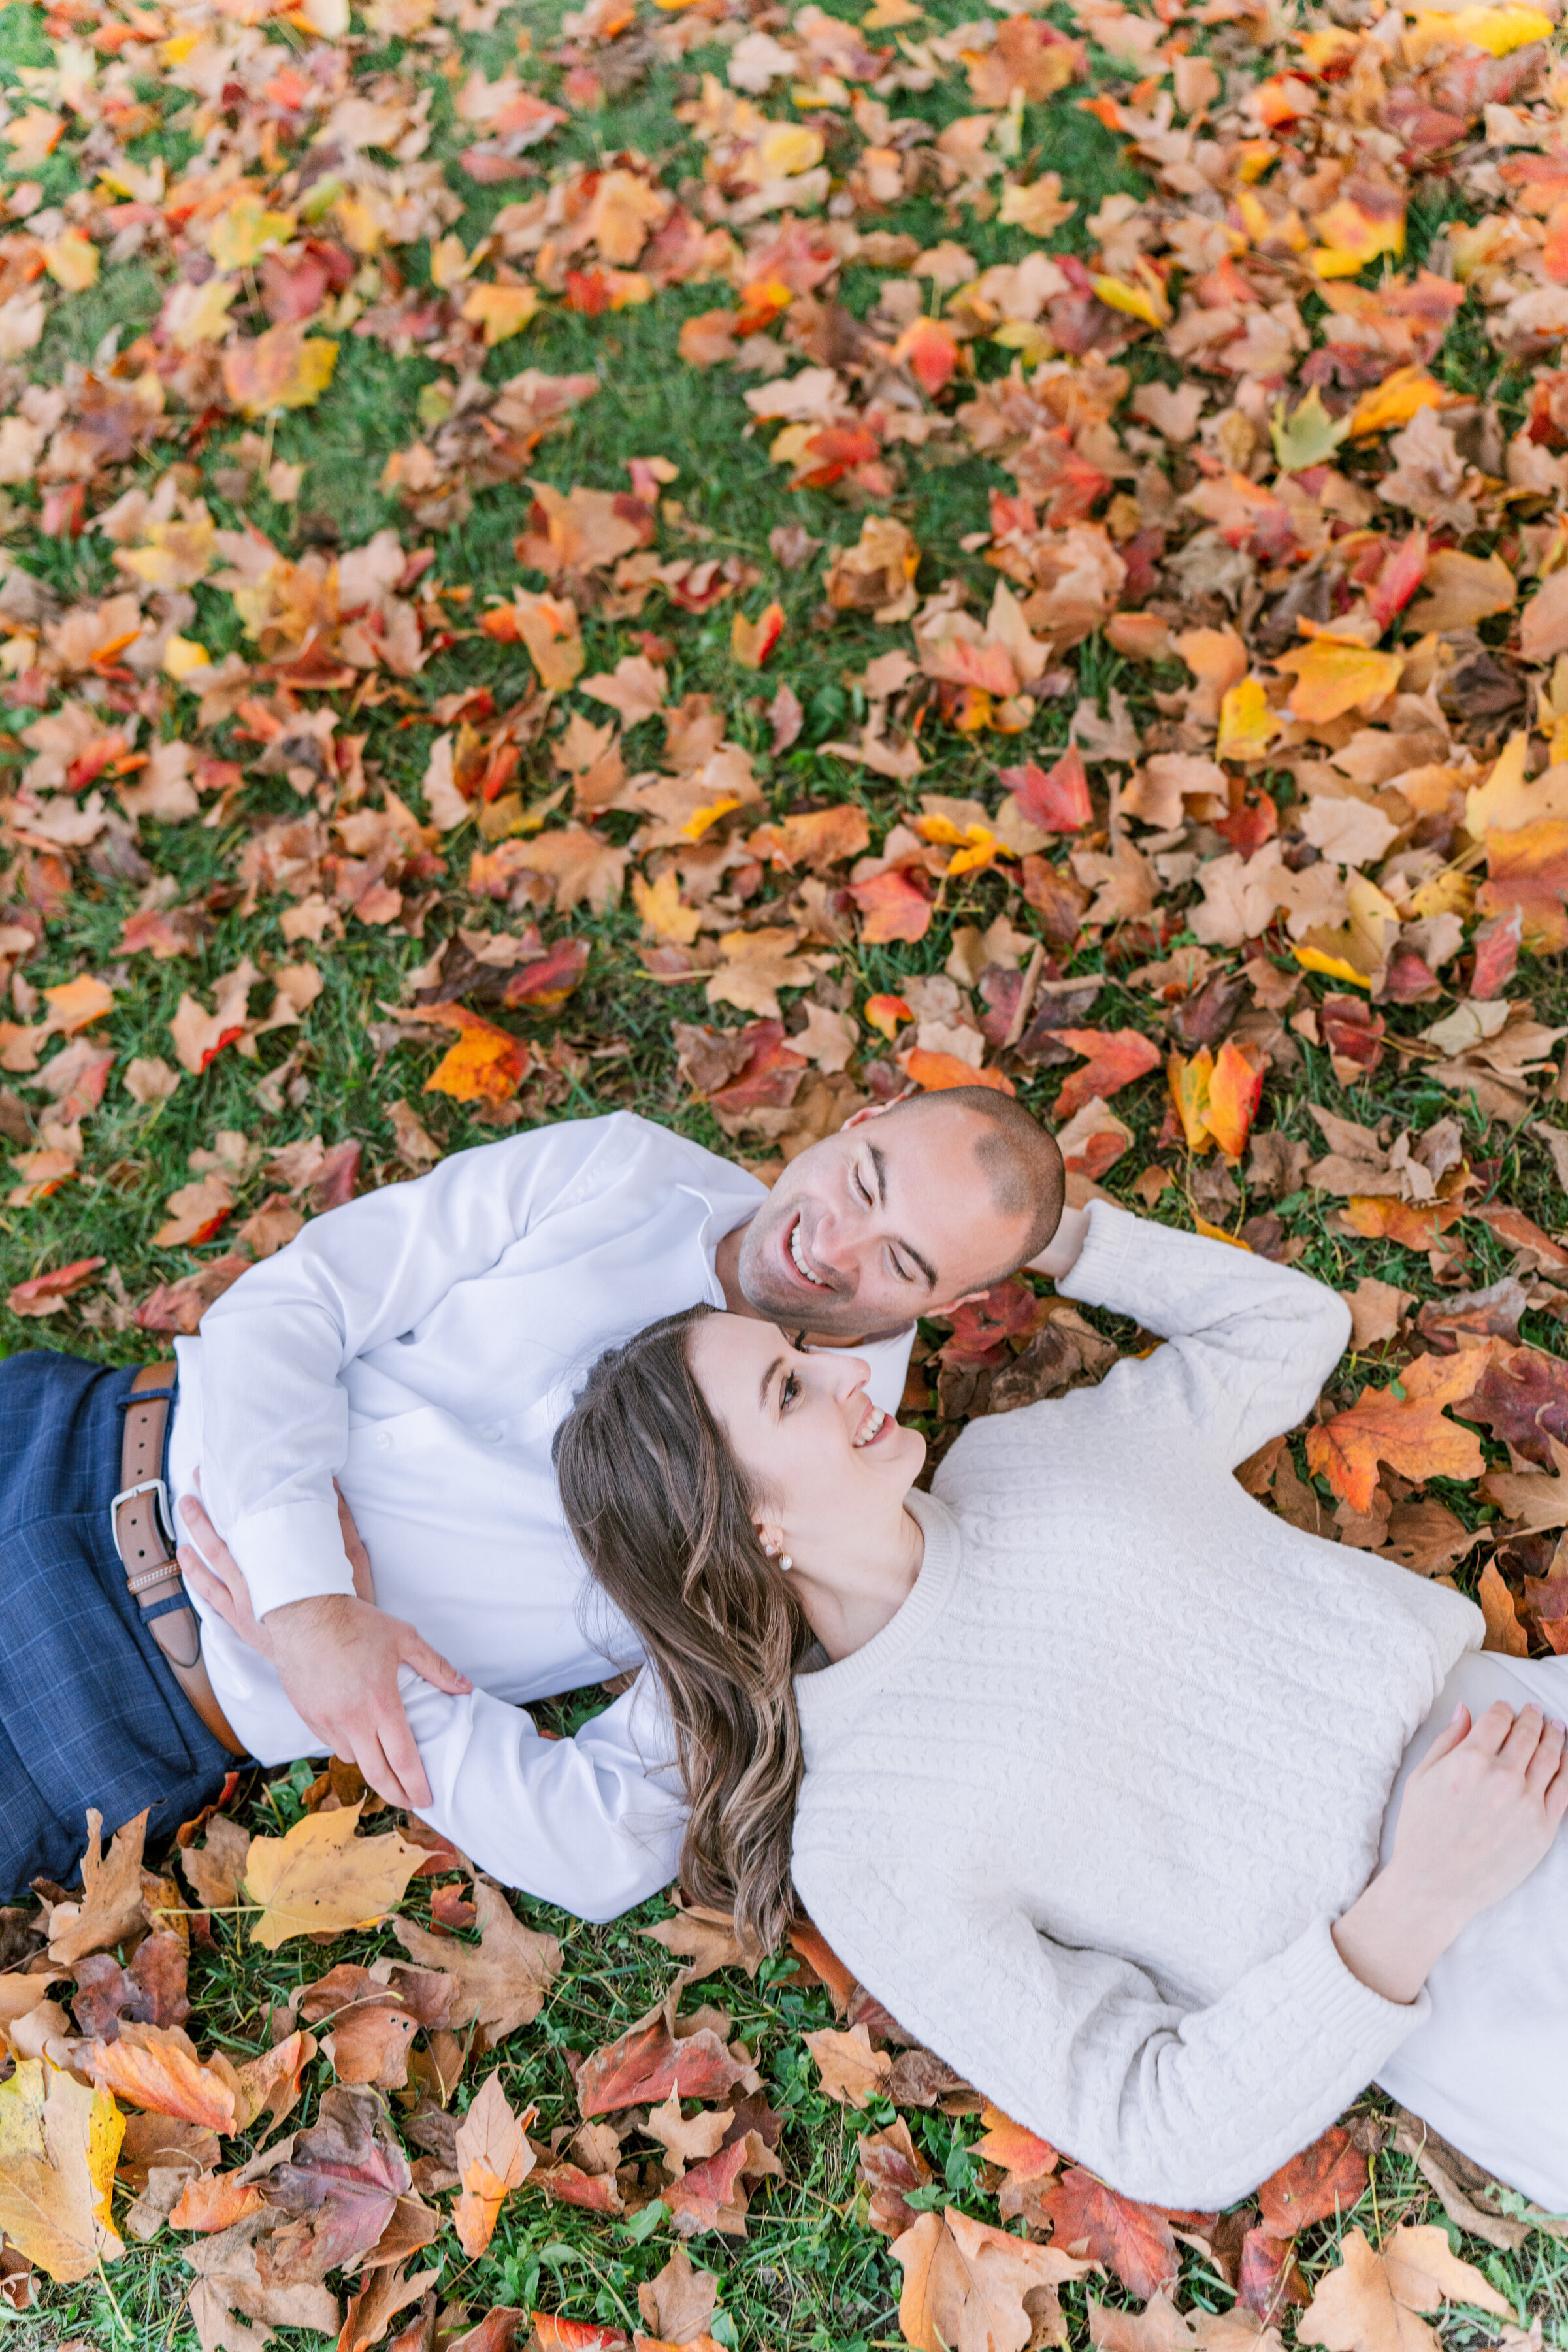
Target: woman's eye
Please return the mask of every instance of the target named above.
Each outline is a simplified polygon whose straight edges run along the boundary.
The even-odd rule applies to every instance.
[[[781,1389],[781,1411],[787,1411],[801,1392],[801,1384],[797,1376],[791,1371],[784,1375]]]

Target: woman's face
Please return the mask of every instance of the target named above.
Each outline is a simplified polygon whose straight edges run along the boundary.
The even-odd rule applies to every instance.
[[[925,1440],[870,1402],[865,1386],[869,1370],[865,1360],[839,1349],[798,1351],[794,1339],[771,1323],[731,1314],[716,1314],[695,1325],[689,1343],[691,1366],[704,1397],[760,1498],[759,1519],[780,1531],[784,1546],[805,1570],[837,1553],[851,1531],[873,1527],[899,1510],[924,1460]]]

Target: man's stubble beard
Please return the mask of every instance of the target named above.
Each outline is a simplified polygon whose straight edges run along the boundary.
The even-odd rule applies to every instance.
[[[747,1226],[736,1266],[740,1286],[750,1307],[763,1318],[793,1330],[804,1328],[812,1335],[847,1344],[878,1341],[905,1330],[913,1316],[867,1329],[856,1304],[829,1290],[805,1297],[770,1280],[765,1254],[778,1246],[779,1227],[760,1238],[761,1214]],[[785,1225],[796,1211],[790,1209],[783,1221]]]

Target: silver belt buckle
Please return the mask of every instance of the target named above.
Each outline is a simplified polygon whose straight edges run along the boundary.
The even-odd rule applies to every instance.
[[[145,1494],[154,1494],[157,1523],[172,1557],[176,1548],[178,1538],[174,1525],[165,1481],[161,1475],[122,1488],[113,1496],[110,1507],[111,1534],[117,1553],[120,1553],[119,1512],[123,1505]]]

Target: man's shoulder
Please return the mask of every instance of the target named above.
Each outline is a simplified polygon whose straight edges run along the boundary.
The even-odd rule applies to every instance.
[[[602,1161],[607,1173],[633,1171],[640,1178],[688,1184],[706,1192],[761,1199],[766,1189],[742,1168],[672,1129],[636,1113],[622,1111],[574,1124],[598,1130],[598,1147],[593,1154],[595,1166]]]

